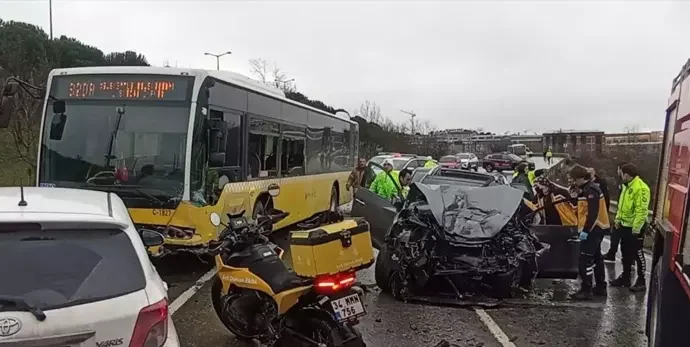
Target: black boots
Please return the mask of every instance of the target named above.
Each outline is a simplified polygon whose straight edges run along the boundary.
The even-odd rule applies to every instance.
[[[609,283],[610,286],[615,287],[630,287],[631,283],[631,280],[629,276],[626,276],[622,273],[619,277]]]
[[[609,283],[610,286],[615,287],[629,287],[630,291],[635,292],[642,292],[646,291],[646,284],[644,276],[637,276],[635,283],[631,285],[631,281],[630,277],[627,277],[621,274],[619,277]]]
[[[607,287],[604,283],[604,285],[598,285],[593,288],[592,292],[594,296],[601,297],[607,297]]]
[[[645,292],[646,290],[646,284],[644,276],[638,276],[635,282],[631,287],[630,285],[630,291],[635,292]]]
[[[573,294],[570,295],[570,300],[579,301],[583,301],[592,300],[593,298],[593,293],[592,289],[586,288],[582,288],[577,292]]]

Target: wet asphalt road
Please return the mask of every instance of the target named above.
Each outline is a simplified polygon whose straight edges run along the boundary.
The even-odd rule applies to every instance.
[[[627,289],[610,288],[608,299],[581,303],[568,301],[567,294],[577,289],[579,282],[572,280],[538,280],[535,290],[524,298],[511,299],[498,308],[483,309],[432,306],[398,302],[385,294],[380,294],[375,290],[367,294],[365,301],[368,315],[363,318],[359,326],[369,346],[380,347],[392,346],[399,347],[432,347],[444,339],[458,346],[535,346],[586,347],[593,346],[638,347],[647,346],[644,332],[645,308],[645,293],[633,294]],[[228,347],[255,346],[237,340],[221,325],[210,304],[210,282],[196,283],[213,268],[211,259],[200,259],[194,256],[179,256],[158,261],[156,265],[162,277],[168,282],[174,320],[182,345],[186,347]],[[373,266],[358,273],[358,280],[366,284],[374,284]],[[607,277],[612,280],[621,269],[620,260],[614,264],[606,264]],[[278,243],[284,245],[287,240],[287,232],[280,232],[276,237]],[[538,168],[546,166],[540,158],[533,158]],[[608,239],[601,246],[608,250]],[[647,270],[652,267],[648,258]]]

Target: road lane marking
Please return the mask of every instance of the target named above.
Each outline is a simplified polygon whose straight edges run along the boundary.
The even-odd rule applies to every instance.
[[[488,328],[491,333],[503,347],[516,347],[516,346],[505,333],[498,325],[489,315],[486,311],[480,308],[474,308],[475,311],[484,325]]]
[[[646,253],[645,254],[645,259],[649,264],[649,266],[645,266],[647,275],[651,275],[651,266],[652,260],[651,256]],[[608,244],[610,250],[611,245],[610,240],[607,238],[605,237],[601,240],[604,242]],[[616,259],[622,261],[622,257],[618,255],[618,252],[616,252]]]
[[[216,269],[214,268],[199,278],[194,285],[189,288],[179,296],[170,304],[169,309],[169,314],[172,315],[180,308],[200,290],[203,285],[214,277],[216,273]]]

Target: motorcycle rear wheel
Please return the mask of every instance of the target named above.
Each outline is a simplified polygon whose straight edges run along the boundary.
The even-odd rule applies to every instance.
[[[314,316],[306,316],[299,320],[294,328],[296,332],[328,347],[346,347],[343,341],[337,326],[334,322]],[[289,344],[280,344],[279,347],[291,347],[296,346],[291,343]],[[305,347],[312,346],[307,343],[304,343],[300,346]],[[347,346],[352,346],[349,342]]]
[[[229,319],[224,307],[224,301],[221,293],[222,289],[222,282],[220,278],[216,276],[211,289],[211,295],[212,305],[218,317],[223,324],[238,340],[249,341],[256,339],[259,334],[254,334],[244,331]]]

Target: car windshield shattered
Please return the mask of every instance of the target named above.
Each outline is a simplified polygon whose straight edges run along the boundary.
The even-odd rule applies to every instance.
[[[429,185],[414,183],[411,187],[407,201],[386,238],[386,245],[382,251],[388,263],[380,265],[389,269],[384,276],[377,276],[377,284],[383,285],[396,297],[407,299],[432,293],[438,295],[445,292],[458,299],[478,293],[492,297],[501,298],[511,296],[515,289],[528,287],[538,272],[537,257],[548,250],[549,246],[540,242],[530,228],[532,216],[523,202],[523,192],[506,185],[482,187],[471,187],[444,185]]]

